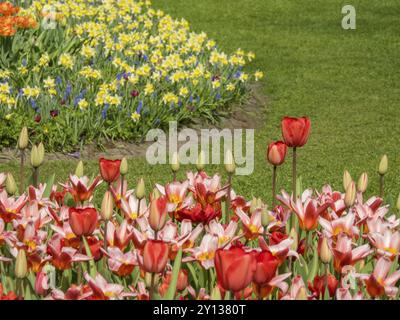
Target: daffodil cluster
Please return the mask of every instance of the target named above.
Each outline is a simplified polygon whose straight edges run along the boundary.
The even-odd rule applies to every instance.
[[[173,119],[181,122],[198,117],[215,117],[221,107],[245,95],[248,82],[261,79],[264,74],[259,71],[249,75],[243,67],[254,58],[254,54],[240,49],[229,55],[220,50],[215,41],[209,39],[205,33],[195,33],[190,30],[188,22],[184,20],[175,20],[161,11],[152,8],[150,1],[121,0],[87,1],[80,0],[54,1],[33,0],[30,7],[21,9],[24,14],[35,16],[40,22],[40,28],[29,33],[29,41],[36,43],[18,55],[10,58],[10,64],[0,70],[0,88],[1,118],[11,122],[16,114],[32,120],[41,139],[56,141],[58,136],[72,127],[74,131],[70,133],[78,143],[83,139],[88,142],[96,137],[105,137],[113,139],[140,139],[150,129]],[[43,127],[47,127],[47,133],[43,135]]]

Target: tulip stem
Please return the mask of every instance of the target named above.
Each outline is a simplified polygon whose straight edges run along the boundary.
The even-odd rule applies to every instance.
[[[225,206],[225,215],[226,215],[225,219],[225,223],[229,223],[228,222],[230,218],[229,208],[231,203],[231,190],[232,178],[232,174],[228,174],[228,185],[226,201]]]
[[[329,290],[328,285],[328,279],[329,269],[329,265],[327,262],[325,265],[325,275],[324,284],[325,292],[324,291],[322,299],[325,299],[325,294],[326,290],[330,291]]]
[[[272,184],[272,205],[273,209],[275,208],[276,198],[276,186],[277,170],[277,166],[273,166]]]
[[[380,197],[383,198],[384,196],[384,175],[380,174]]]
[[[33,170],[33,184],[36,189],[38,187],[39,173],[39,167],[35,168]]]
[[[176,173],[177,172],[173,171],[173,180],[175,183],[176,179]]]
[[[150,297],[150,300],[153,300],[154,298],[155,282],[155,273],[153,273],[155,272],[151,273],[151,281],[149,293]]]
[[[104,245],[104,250],[107,251],[107,228],[108,230],[107,226],[108,220],[105,220],[104,227],[104,238],[103,242],[104,240],[103,247]]]
[[[293,154],[292,171],[292,189],[294,201],[296,201],[297,195],[296,185],[297,181],[297,173],[296,169],[297,161],[297,156],[296,147],[294,147],[293,150]]]
[[[24,189],[24,177],[25,179],[24,170],[25,152],[24,150],[21,150],[20,169],[20,177],[19,194],[21,195],[23,193]]]
[[[121,185],[120,192],[121,200],[123,197],[123,191],[124,181],[124,177],[125,176],[121,175]]]

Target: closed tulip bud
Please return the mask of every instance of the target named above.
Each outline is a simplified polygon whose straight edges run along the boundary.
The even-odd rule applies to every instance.
[[[172,171],[175,172],[179,171],[180,166],[179,157],[177,152],[174,152],[172,156],[170,164],[171,166]]]
[[[21,150],[25,150],[28,146],[29,140],[27,127],[23,127],[20,133],[18,141],[18,148]]]
[[[220,290],[219,290],[218,286],[217,286],[213,288],[211,294],[211,300],[220,300],[222,299]]]
[[[358,181],[357,188],[358,191],[362,193],[364,193],[366,191],[368,184],[368,175],[365,171],[364,173],[362,173]]]
[[[400,212],[400,193],[397,199],[396,207]]]
[[[81,177],[84,175],[84,166],[82,161],[79,161],[76,167],[75,171],[75,175],[80,178]]]
[[[7,173],[6,184],[6,190],[9,195],[15,195],[17,188],[15,180],[12,174],[11,173]]]
[[[268,162],[275,166],[279,166],[280,165],[284,162],[286,155],[287,150],[287,146],[284,142],[280,141],[276,141],[269,144],[267,149],[266,158]]]
[[[330,262],[332,258],[332,253],[328,245],[328,241],[326,237],[323,237],[321,241],[320,246],[319,253],[321,261],[326,264],[330,263]]]
[[[145,196],[145,184],[143,178],[140,178],[137,185],[136,190],[135,189],[136,196],[139,200],[144,198]]]
[[[202,171],[204,169],[205,165],[205,155],[203,151],[200,151],[200,152],[197,159],[196,166],[196,167],[198,171]]]
[[[101,208],[101,212],[100,212],[103,219],[107,221],[108,220],[112,217],[113,211],[113,199],[112,195],[110,191],[106,191],[103,198]]]
[[[388,159],[387,155],[383,155],[380,162],[378,169],[379,174],[381,175],[385,175],[387,173],[388,167]]]
[[[37,168],[41,165],[40,157],[39,155],[38,148],[35,144],[32,148],[31,153],[31,163],[32,167]]]
[[[164,226],[166,222],[167,214],[167,201],[166,197],[161,197],[159,198],[151,200],[150,207],[149,224],[154,231],[158,231],[162,229]]]
[[[355,184],[352,180],[348,186],[345,194],[345,198],[344,200],[345,204],[348,208],[354,205],[356,196],[356,189]]]
[[[295,300],[308,300],[307,293],[306,294],[306,289],[303,287],[301,287],[298,292],[295,298]]]
[[[128,163],[126,158],[124,156],[121,160],[120,167],[120,173],[123,177],[124,176],[128,173]]]
[[[292,228],[289,234],[289,237],[293,239],[293,243],[292,243],[290,248],[292,249],[290,250],[297,251],[298,245],[298,234],[295,229],[296,228]]]
[[[236,167],[233,155],[231,150],[229,148],[226,152],[225,157],[225,169],[228,174],[233,174],[235,171]]]
[[[348,186],[351,181],[352,183],[352,178],[350,174],[347,170],[345,170],[343,176],[343,186],[345,191],[347,190],[347,186]]]
[[[270,222],[271,218],[270,215],[266,209],[263,209],[261,213],[261,220],[263,227],[267,227]]]
[[[28,269],[27,262],[26,254],[24,250],[20,249],[17,256],[15,266],[15,275],[16,277],[21,279],[26,277],[28,273]]]
[[[38,146],[38,152],[41,162],[43,162],[45,153],[45,149],[43,144],[41,141]]]

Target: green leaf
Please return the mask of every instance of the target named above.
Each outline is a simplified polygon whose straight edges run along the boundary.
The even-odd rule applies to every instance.
[[[310,263],[309,270],[310,268],[310,274],[309,272],[308,279],[309,281],[313,281],[314,278],[317,274],[319,266],[319,261],[317,247],[316,245],[314,248],[312,260]]]
[[[186,265],[188,268],[191,276],[194,282],[195,288],[197,291],[199,288],[199,283],[198,276],[197,278],[196,272],[193,265],[189,263],[186,264]]]
[[[182,253],[182,247],[181,247],[178,252],[175,259],[172,271],[171,281],[170,282],[167,293],[166,292],[165,300],[173,300],[175,296],[176,289],[178,278],[179,272],[181,267]]]
[[[92,253],[85,237],[83,235],[82,240],[84,243],[86,254],[92,259],[90,260],[89,261],[89,273],[91,277],[95,277],[97,273],[97,272],[94,260],[92,254]]]
[[[52,187],[54,183],[55,178],[55,174],[53,173],[48,179],[46,182],[46,187],[43,193],[43,198],[49,198],[52,190]]]

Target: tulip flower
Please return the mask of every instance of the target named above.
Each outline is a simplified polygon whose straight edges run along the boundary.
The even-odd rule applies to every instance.
[[[69,184],[61,184],[65,189],[68,192],[72,195],[76,203],[82,203],[86,201],[91,200],[93,193],[95,189],[101,182],[100,176],[96,177],[89,186],[89,179],[86,175],[80,178],[74,175],[70,175],[69,180]]]
[[[392,263],[388,258],[382,257],[377,261],[373,273],[365,280],[366,288],[369,295],[373,298],[380,297],[386,295],[390,297],[396,297],[398,290],[396,284],[400,278],[400,270],[394,272],[389,276],[388,276]]]
[[[196,247],[191,250],[193,253],[192,258],[184,259],[184,261],[189,261],[196,260],[207,270],[214,267],[215,258],[215,254],[218,247],[218,237],[210,234],[206,234],[202,239],[200,246]]]
[[[156,233],[163,228],[166,222],[167,214],[167,200],[165,196],[159,198],[151,200],[150,206],[149,223],[151,227]]]
[[[297,197],[297,168],[296,149],[305,145],[308,139],[310,132],[311,123],[308,117],[304,117],[300,118],[284,117],[281,123],[282,133],[284,141],[288,147],[293,147],[292,177],[292,187],[293,197],[296,201]],[[295,221],[292,220],[292,227]]]
[[[308,287],[312,294],[316,299],[323,299],[324,297],[326,288],[328,289],[328,293],[331,298],[335,296],[335,293],[338,286],[338,280],[331,274],[327,274],[329,275],[319,276],[315,276],[313,282],[314,283],[308,282]]]
[[[253,212],[253,213],[250,217],[240,209],[236,210],[236,212],[237,217],[238,216],[242,223],[245,231],[245,235],[247,239],[251,240],[256,238],[261,234],[263,233],[264,229],[261,222],[261,209],[259,209]]]
[[[277,141],[275,142],[271,142],[268,146],[266,157],[266,158],[273,166],[272,187],[272,191],[273,207],[275,206],[276,190],[276,176],[277,166],[281,165],[284,161],[286,156],[287,149],[287,145],[283,142],[281,141]]]
[[[135,190],[136,192],[136,196],[139,201],[145,197],[145,184],[143,178],[140,178],[137,184],[137,186]]]
[[[82,161],[79,161],[76,167],[75,172],[75,176],[78,176],[76,177],[81,178],[84,174],[84,166]]]
[[[89,286],[92,290],[92,294],[91,298],[95,300],[118,300],[124,297],[131,295],[132,294],[127,294],[123,292],[125,288],[121,285],[112,283],[108,283],[101,274],[97,274],[94,279],[86,272],[84,276],[88,283]]]
[[[343,267],[349,265],[353,265],[357,262],[363,259],[371,253],[370,246],[367,244],[365,244],[356,248],[352,249],[352,239],[344,234],[340,234],[337,241],[335,248],[332,249],[334,260],[334,267],[337,272],[341,272]]]
[[[133,271],[134,267],[138,264],[135,252],[130,251],[124,254],[119,248],[115,247],[110,247],[107,251],[103,250],[104,254],[108,257],[108,266],[111,271],[120,276],[126,276],[130,275]]]
[[[251,282],[257,267],[254,252],[247,252],[241,247],[233,246],[228,249],[218,249],[215,254],[215,260],[214,260],[217,276],[218,284],[225,290],[235,292],[240,291],[247,287]]]
[[[6,186],[6,190],[9,195],[13,195],[17,192],[17,188],[13,175],[11,173],[7,173]]]
[[[24,195],[19,196],[21,197],[16,198],[12,197],[8,197],[7,191],[3,190],[5,191],[0,192],[0,218],[1,218],[7,223],[17,218],[18,215],[22,209],[26,204],[28,200],[28,198]]]
[[[357,190],[362,193],[364,193],[366,191],[368,184],[368,175],[365,171],[364,173],[362,173],[358,181],[357,186]]]
[[[36,293],[37,294],[41,296],[45,296],[49,290],[49,279],[46,273],[42,270],[38,272],[36,276],[34,288]]]
[[[120,174],[120,170],[121,160],[110,160],[108,159],[100,158],[99,162],[100,172],[101,175],[104,181],[105,181],[109,184],[115,181],[119,178]]]
[[[152,273],[160,273],[165,269],[168,259],[169,248],[167,243],[157,240],[148,240],[145,245],[143,251],[143,256],[139,261],[144,271]]]
[[[256,269],[254,275],[253,280],[256,284],[261,286],[266,284],[272,280],[276,273],[277,269],[279,265],[279,260],[268,250],[264,250],[256,255]]]
[[[386,256],[392,260],[396,259],[399,255],[400,251],[400,232],[398,231],[393,232],[388,228],[384,228],[386,229],[382,233],[376,232],[370,232],[368,236],[371,243],[377,250],[378,256]]]
[[[112,221],[108,221],[106,227],[107,228],[106,239],[109,246],[113,247],[115,246],[123,250],[127,247],[131,239],[132,235],[132,227],[128,224],[127,220],[124,219],[122,223],[118,226],[115,226],[113,222]]]
[[[28,272],[28,268],[26,254],[25,250],[21,249],[20,249],[17,256],[15,266],[15,276],[20,279],[24,278],[27,276]]]
[[[355,202],[356,196],[356,187],[354,182],[352,180],[348,185],[345,195],[344,201],[347,208],[349,208],[353,206]]]
[[[95,208],[90,207],[80,208],[75,208],[71,207],[69,210],[69,223],[75,235],[78,237],[91,235],[96,228],[98,219],[98,214]]]
[[[349,184],[353,181],[351,176],[349,172],[350,171],[345,170],[343,176],[343,183],[344,191],[346,191]]]
[[[301,199],[297,199],[296,204],[292,199],[291,206],[293,210],[297,216],[299,220],[299,225],[301,229],[309,231],[315,229],[318,225],[318,219],[320,218],[320,214],[328,208],[330,204],[326,203],[321,206],[320,207],[315,199],[307,198],[304,204],[303,204]]]
[[[323,236],[319,238],[318,245],[318,252],[320,259],[324,264],[329,264],[332,259],[332,254],[331,250],[328,245],[328,239],[325,237]]]
[[[88,291],[86,285],[84,286],[72,284],[66,291],[65,293],[58,289],[53,289],[50,295],[49,299],[52,300],[84,300],[88,298],[93,294],[91,290]]]

